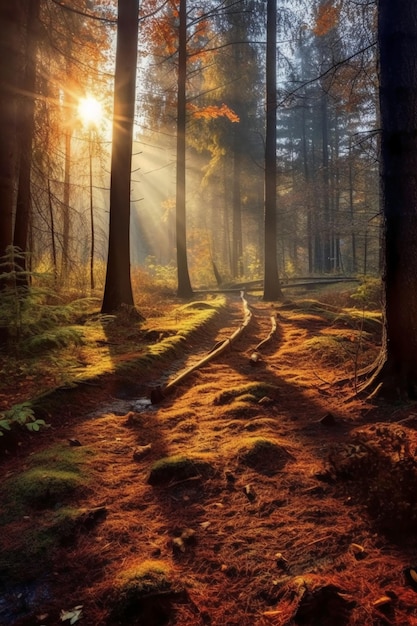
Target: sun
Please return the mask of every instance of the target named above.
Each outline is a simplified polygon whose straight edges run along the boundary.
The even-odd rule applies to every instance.
[[[85,98],[81,98],[78,105],[78,113],[81,119],[85,125],[92,125],[90,124],[98,125],[103,117],[102,106],[98,100],[92,96],[86,96]]]

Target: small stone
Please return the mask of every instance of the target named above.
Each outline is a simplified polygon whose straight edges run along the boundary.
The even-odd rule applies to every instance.
[[[185,544],[186,543],[191,544],[195,542],[196,536],[195,538],[196,533],[195,530],[191,529],[192,528],[187,528],[182,532],[181,537],[181,538]]]
[[[319,423],[325,426],[333,426],[336,424],[336,420],[333,414],[329,412],[325,415],[319,420]]]
[[[134,452],[133,453],[133,458],[135,461],[139,461],[149,454],[152,448],[152,444],[147,444],[147,445],[136,448]]]
[[[275,401],[271,398],[267,396],[263,396],[258,402],[258,404],[267,406],[273,404],[274,402]]]
[[[250,502],[252,502],[256,499],[256,495],[251,485],[249,484],[244,487],[243,491]]]
[[[82,446],[81,442],[78,439],[72,438],[68,440],[70,446],[75,447],[80,447]]]
[[[226,481],[229,483],[235,483],[236,479],[236,478],[232,472],[228,470],[226,470],[225,473]]]

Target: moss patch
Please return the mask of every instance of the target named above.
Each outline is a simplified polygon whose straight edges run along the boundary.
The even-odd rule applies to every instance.
[[[108,624],[124,624],[128,625],[145,624],[152,626],[161,626],[170,622],[173,601],[186,600],[187,595],[182,585],[174,579],[171,569],[166,563],[148,560],[121,573],[115,585],[115,590],[112,595],[112,610]]]
[[[84,494],[92,477],[86,469],[86,463],[92,452],[86,448],[74,448],[58,444],[31,456],[28,461],[27,469],[5,480],[0,488],[0,497],[3,505],[0,517],[0,577],[5,580],[22,581],[28,580],[43,573],[54,556],[55,549],[73,540],[84,514],[83,510],[70,506],[70,500],[80,493]]]
[[[254,438],[247,438],[240,448],[238,457],[241,464],[251,468],[264,475],[271,476],[283,469],[288,462],[295,458],[281,445],[275,441],[263,438]]]
[[[220,405],[229,404],[235,400],[241,400],[244,402],[249,402],[256,403],[266,396],[274,397],[277,394],[278,390],[276,386],[267,383],[257,382],[251,382],[241,386],[226,390],[221,392],[215,397],[214,402],[215,404]]]
[[[149,485],[165,485],[172,483],[189,479],[201,477],[206,478],[214,474],[214,468],[209,462],[200,458],[195,458],[177,455],[169,457],[165,457],[157,461],[151,469],[148,481]]]
[[[88,480],[82,469],[86,460],[92,453],[86,448],[76,448],[59,445],[47,449],[31,457],[28,469],[11,478],[4,482],[1,490],[3,501],[7,503],[7,511],[6,520],[0,516],[0,523],[14,517],[24,514],[24,510],[28,507],[39,509],[58,507],[78,490],[85,490]]]

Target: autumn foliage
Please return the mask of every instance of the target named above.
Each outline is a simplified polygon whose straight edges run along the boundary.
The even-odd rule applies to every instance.
[[[317,10],[315,18],[315,24],[312,31],[318,36],[322,36],[326,34],[331,30],[337,26],[339,20],[340,10],[340,4],[337,2],[335,6],[331,1],[321,3]]]
[[[196,119],[203,119],[207,120],[211,119],[215,119],[219,117],[224,117],[233,123],[236,123],[240,121],[239,116],[229,107],[224,103],[220,106],[212,105],[206,106],[202,108],[192,104],[188,104],[188,109],[192,115]]]

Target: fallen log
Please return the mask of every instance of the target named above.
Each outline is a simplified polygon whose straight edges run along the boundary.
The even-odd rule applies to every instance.
[[[239,294],[242,301],[244,316],[242,324],[235,330],[231,336],[215,346],[209,353],[195,364],[187,369],[163,387],[158,387],[152,390],[150,397],[152,404],[155,404],[163,400],[177,386],[186,378],[191,374],[227,350],[232,344],[237,339],[241,336],[249,324],[252,318],[252,314],[243,291]]]

